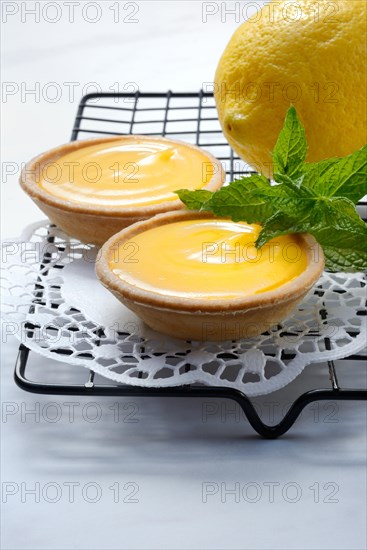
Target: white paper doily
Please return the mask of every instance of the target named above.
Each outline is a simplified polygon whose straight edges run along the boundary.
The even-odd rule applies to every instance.
[[[196,383],[236,388],[251,396],[269,393],[287,385],[310,363],[342,358],[358,352],[366,345],[366,306],[365,279],[363,274],[324,274],[314,289],[288,320],[268,333],[253,339],[220,343],[184,342],[159,334],[146,327],[137,317],[118,302],[97,280],[94,271],[94,263],[97,252],[94,247],[81,245],[44,221],[27,227],[20,238],[6,241],[2,246],[2,314],[5,326],[2,334],[14,334],[33,351],[50,358],[86,367],[115,382],[150,387],[165,387]]]

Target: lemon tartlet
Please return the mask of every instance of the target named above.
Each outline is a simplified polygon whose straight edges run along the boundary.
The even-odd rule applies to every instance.
[[[134,312],[150,327],[165,334],[183,339],[219,341],[253,337],[269,329],[287,317],[319,278],[324,266],[324,256],[321,248],[311,236],[306,234],[287,235],[276,238],[260,249],[256,249],[254,244],[261,229],[259,225],[233,222],[227,219],[216,218],[210,213],[186,211],[166,213],[133,225],[123,230],[108,240],[102,248],[96,266],[96,273],[102,283],[126,306]]]
[[[101,138],[68,143],[46,152],[28,162],[22,171],[20,183],[23,188],[50,220],[70,235],[84,242],[100,245],[117,232],[131,224],[168,211],[182,209],[183,205],[173,191],[182,188],[216,190],[224,183],[225,175],[221,163],[209,153],[194,145],[159,137],[129,135],[110,138]]]

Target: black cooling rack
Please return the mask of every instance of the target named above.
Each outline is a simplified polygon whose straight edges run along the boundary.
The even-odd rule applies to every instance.
[[[213,95],[202,91],[191,93],[176,93],[169,91],[165,93],[95,93],[84,96],[79,105],[72,132],[71,140],[83,139],[94,136],[128,134],[161,135],[184,140],[201,146],[208,150],[222,162],[226,170],[228,181],[251,171],[234,153],[224,138],[217,118]],[[21,343],[15,367],[15,380],[19,387],[29,392],[43,394],[72,395],[117,396],[226,398],[238,403],[251,425],[257,433],[266,438],[276,438],[287,432],[307,405],[315,401],[346,400],[354,401],[367,399],[367,390],[362,388],[344,389],[339,384],[334,362],[330,361],[321,366],[327,371],[330,382],[328,387],[316,388],[301,394],[296,398],[281,421],[275,425],[267,425],[262,421],[251,400],[243,393],[235,389],[194,385],[171,388],[146,388],[110,383],[99,383],[91,370],[84,383],[64,382],[65,373],[59,375],[52,383],[35,381],[28,375],[30,350]],[[347,358],[364,369],[367,357],[361,353]],[[36,296],[38,300],[43,296],[41,288]],[[29,326],[28,338],[32,333],[33,326]],[[328,350],[330,343],[326,337],[325,345]],[[365,209],[366,201],[359,206]],[[44,264],[49,260],[45,256]]]

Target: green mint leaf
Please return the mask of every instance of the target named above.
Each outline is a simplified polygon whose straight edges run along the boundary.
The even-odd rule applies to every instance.
[[[302,233],[307,231],[308,225],[306,220],[299,219],[279,211],[275,214],[264,224],[255,244],[256,248],[260,248],[270,240],[277,237],[291,233]]]
[[[353,203],[353,202],[346,198],[342,197],[330,197],[332,198],[316,201],[314,208],[310,214],[310,223],[315,224],[321,221],[330,227],[336,223],[345,227],[349,227],[350,225],[355,223],[359,227],[367,230],[367,226],[359,216]]]
[[[255,174],[249,177],[244,177],[233,182],[214,193],[210,201],[210,209],[216,216],[229,217],[234,221],[244,221],[248,223],[260,223],[264,222],[275,213],[274,206],[270,203],[265,201],[260,197],[255,195],[254,191],[271,188],[269,182],[264,176]]]
[[[333,160],[330,164],[328,168],[321,172],[319,177],[314,179],[312,187],[319,196],[326,197],[331,197],[336,196],[348,198],[356,204],[363,196],[367,194],[367,145],[348,156],[337,161]],[[325,161],[323,161],[322,169],[325,165]]]
[[[302,171],[303,179],[302,184],[307,187],[312,188],[316,185],[318,181],[324,174],[328,170],[336,163],[340,161],[340,158],[330,158],[318,162],[310,163],[305,163],[302,167]]]
[[[279,211],[285,214],[292,216],[297,212],[298,217],[304,217],[313,207],[314,202],[317,198],[311,190],[300,185],[299,180],[293,181],[287,176],[282,176],[283,184],[270,186],[266,189],[253,190],[253,195],[261,197],[266,202],[271,204]]]
[[[367,268],[367,227],[356,211],[354,204],[347,198],[332,198],[326,201],[319,201],[315,206],[310,216],[309,226],[306,230],[312,234],[323,248],[326,262],[326,267],[333,271],[361,271]]]
[[[204,205],[210,201],[213,195],[213,193],[207,190],[200,189],[191,191],[186,189],[180,189],[175,192],[188,209],[193,210],[206,210]]]
[[[282,212],[278,212],[265,223],[256,242],[256,247],[261,247],[270,240],[282,235],[293,233],[311,233],[323,248],[325,258],[326,268],[332,271],[360,271],[367,268],[367,226],[360,218],[352,202],[343,198],[331,198],[331,199],[314,203],[314,208],[303,218],[288,215]]]
[[[296,177],[292,178],[288,175],[279,173],[275,173],[274,175],[275,179],[276,182],[282,184],[287,187],[296,191],[300,189],[303,183],[304,176],[302,174],[300,177]]]
[[[274,174],[285,174],[291,177],[298,172],[305,160],[307,153],[307,143],[304,129],[297,116],[296,110],[292,105],[287,112],[283,128],[280,133],[273,152],[273,156]],[[278,181],[275,176],[275,181]]]

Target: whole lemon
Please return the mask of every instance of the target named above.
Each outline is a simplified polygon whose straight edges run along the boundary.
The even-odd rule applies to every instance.
[[[367,86],[366,73],[366,0],[298,0],[293,2],[287,1],[271,1],[238,28],[232,37],[221,58],[216,72],[214,90],[218,113],[224,134],[235,151],[249,164],[268,175],[272,174],[271,153],[283,124],[286,112],[291,103],[295,106],[304,125],[309,146],[308,161],[317,161],[325,158],[348,155],[366,143]]]

